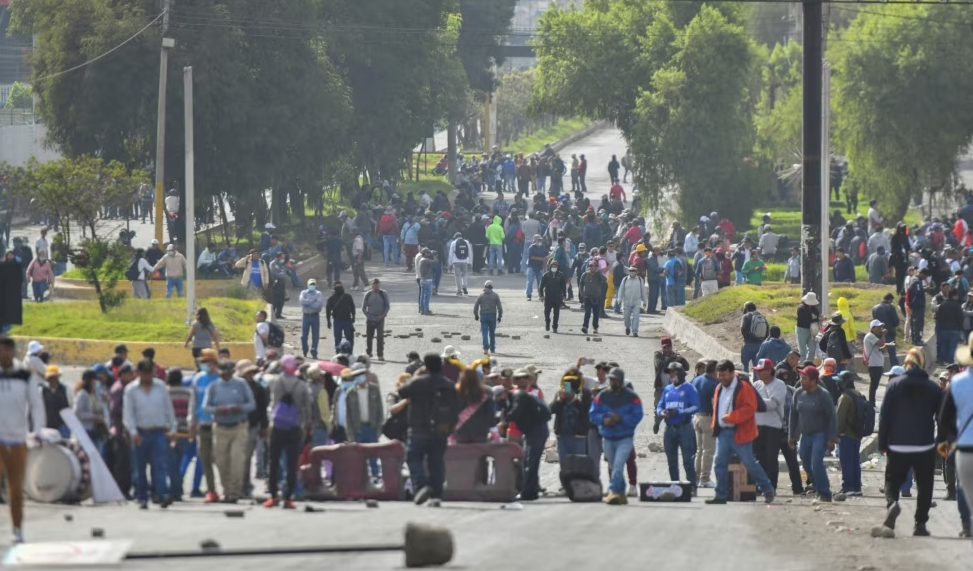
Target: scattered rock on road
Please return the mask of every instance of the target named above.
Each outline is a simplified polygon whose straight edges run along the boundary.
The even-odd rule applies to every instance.
[[[871,528],[871,537],[876,538],[883,538],[890,539],[895,537],[895,532],[894,530],[883,525],[877,525]]]
[[[433,338],[430,340],[434,343],[438,343],[442,342],[442,339],[438,338]]]
[[[461,338],[461,340],[468,341],[472,338],[471,337],[470,335],[462,335]]]
[[[559,461],[557,451],[553,449],[548,449],[550,450],[546,450],[544,460],[548,463],[558,463]]]
[[[656,442],[651,442],[648,446],[648,450],[651,452],[655,453],[659,453],[664,452],[664,447],[660,444]]]

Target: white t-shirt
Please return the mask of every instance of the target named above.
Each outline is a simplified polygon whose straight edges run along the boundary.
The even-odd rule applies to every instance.
[[[139,275],[136,281],[145,281],[147,275],[151,275],[153,272],[153,268],[151,264],[149,264],[145,258],[140,258],[137,268],[139,273]]]
[[[878,346],[880,339],[871,331],[865,335],[863,343],[864,347],[864,354],[867,361],[867,366],[872,367],[884,367],[885,364],[883,351]]]
[[[254,339],[255,354],[257,359],[261,359],[266,357],[267,349],[263,341],[262,336],[269,335],[270,328],[268,323],[265,321],[257,324],[253,339]]]
[[[180,200],[178,196],[167,196],[165,199],[165,207],[168,212],[176,212],[179,210]]]
[[[720,426],[728,428],[736,426],[722,421],[723,417],[733,411],[733,398],[737,385],[739,381],[735,377],[729,386],[721,388],[720,397],[718,403],[718,408],[717,412]]]
[[[40,236],[35,242],[35,254],[40,254],[38,253],[42,251],[46,252],[50,255],[50,249],[47,240]]]

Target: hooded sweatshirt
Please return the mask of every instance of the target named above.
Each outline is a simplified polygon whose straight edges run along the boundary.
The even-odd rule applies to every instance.
[[[857,338],[854,317],[850,310],[848,300],[843,297],[839,297],[837,304],[838,309],[845,321],[842,325],[842,329],[845,331],[846,339],[849,343],[855,342]]]
[[[492,223],[489,228],[487,228],[486,234],[487,240],[490,245],[503,245],[505,234],[500,216],[494,216]]]

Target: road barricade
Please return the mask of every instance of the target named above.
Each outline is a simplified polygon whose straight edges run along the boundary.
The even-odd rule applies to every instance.
[[[301,475],[307,497],[314,501],[372,499],[389,501],[405,499],[405,491],[402,480],[402,467],[405,460],[405,446],[400,441],[394,440],[377,444],[364,444],[352,443],[317,447],[311,450],[309,463],[301,466]],[[368,464],[373,457],[381,462],[382,483],[381,487],[373,485]],[[330,482],[325,482],[322,476],[321,469],[323,461],[330,461],[332,465]]]
[[[513,443],[482,443],[480,444],[461,444],[448,446],[445,457],[447,482],[443,493],[445,501],[502,502],[512,502],[517,496],[524,458],[523,448]]]

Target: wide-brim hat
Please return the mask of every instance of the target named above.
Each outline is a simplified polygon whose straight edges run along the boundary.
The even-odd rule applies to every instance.
[[[819,302],[817,298],[816,293],[812,291],[807,293],[801,298],[801,302],[807,305],[812,305],[810,306],[818,305]]]

